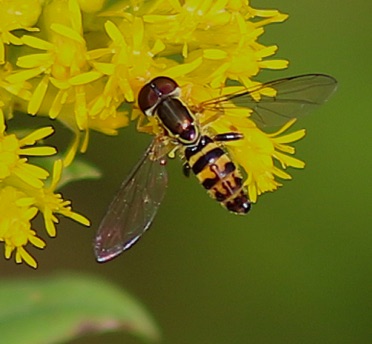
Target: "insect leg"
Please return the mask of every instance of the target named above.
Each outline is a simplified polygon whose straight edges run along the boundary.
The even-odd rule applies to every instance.
[[[152,133],[151,128],[147,126],[146,127],[145,121],[146,117],[142,115],[139,116],[141,117],[139,117],[136,125],[136,129],[140,132],[147,133]]]
[[[189,163],[187,162],[186,161],[183,165],[183,174],[187,177],[191,176],[190,175],[191,167]]]
[[[176,146],[172,148],[167,154],[169,158],[174,159],[176,155],[176,152],[179,148],[179,146]]]
[[[215,141],[220,142],[235,141],[240,140],[244,138],[244,135],[240,133],[234,132],[226,132],[228,133],[218,134],[213,137],[214,142]]]

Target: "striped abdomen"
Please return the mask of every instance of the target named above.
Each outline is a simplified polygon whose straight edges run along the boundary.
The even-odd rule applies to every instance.
[[[240,173],[238,169],[223,149],[216,144],[212,139],[207,136],[202,136],[198,144],[194,146],[190,146],[185,149],[185,156],[191,168],[203,186],[207,189],[210,196],[219,202],[230,211],[239,214],[244,214],[248,212],[250,208],[250,202],[246,191],[243,185],[243,181]]]

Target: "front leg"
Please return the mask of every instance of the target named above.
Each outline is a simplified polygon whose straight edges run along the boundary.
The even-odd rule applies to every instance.
[[[190,175],[191,167],[189,163],[187,162],[186,161],[183,165],[183,174],[187,177],[191,176]]]
[[[236,132],[226,132],[228,133],[218,134],[213,137],[213,139],[214,141],[221,142],[235,141],[240,140],[244,138],[244,135],[240,133]]]

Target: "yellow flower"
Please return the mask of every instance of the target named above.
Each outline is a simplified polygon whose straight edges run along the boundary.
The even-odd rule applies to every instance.
[[[55,223],[59,223],[56,215],[60,214],[88,226],[89,222],[85,217],[72,211],[70,201],[63,200],[62,195],[54,192],[60,179],[62,168],[61,160],[56,161],[50,186],[45,186],[45,179],[50,175],[47,171],[40,167],[30,164],[26,156],[42,156],[46,157],[56,153],[55,148],[46,146],[34,146],[36,142],[47,137],[53,133],[53,129],[49,127],[40,128],[20,139],[14,134],[7,134],[3,118],[0,115],[0,242],[4,242],[5,248],[5,256],[8,260],[15,250],[15,261],[19,263],[24,262],[36,269],[37,264],[34,258],[27,252],[25,247],[29,243],[38,248],[45,248],[45,242],[36,235],[36,231],[32,229],[31,222],[40,211],[43,215],[46,228],[49,235],[53,238],[56,234]]]
[[[41,188],[48,175],[48,172],[37,166],[30,164],[26,158],[20,156],[48,156],[56,153],[56,149],[53,147],[27,147],[35,144],[35,142],[45,138],[53,133],[53,127],[44,127],[33,132],[22,139],[18,139],[15,134],[7,134],[5,131],[4,119],[0,115],[0,182],[6,182],[8,178],[14,179],[15,178],[19,179],[31,186],[37,188]]]
[[[8,83],[14,87],[19,84],[28,81],[34,85],[34,89],[28,103],[26,111],[30,114],[46,115],[53,119],[57,118],[77,134],[65,161],[65,165],[70,164],[82,140],[80,149],[83,153],[87,147],[88,129],[91,128],[112,135],[117,134],[116,129],[129,124],[126,111],[116,111],[126,97],[120,97],[121,93],[115,92],[117,84],[114,80],[103,80],[104,72],[110,74],[102,63],[94,63],[94,59],[113,50],[108,48],[97,55],[97,51],[87,52],[87,43],[83,33],[81,8],[76,0],[67,1],[53,1],[45,5],[42,17],[44,28],[39,37],[25,35],[19,39],[22,44],[38,52],[19,57],[16,64],[20,69],[5,78]],[[81,0],[82,5],[86,10],[91,11],[100,7],[100,1],[89,4]],[[126,70],[125,65],[120,69],[116,70],[115,76]],[[107,94],[106,88],[110,94],[101,102],[101,94]],[[81,141],[80,131],[86,131],[85,135]],[[123,90],[125,84],[121,82],[119,90]],[[117,79],[121,81],[125,77]]]
[[[50,186],[39,190],[34,190],[33,194],[35,201],[35,205],[43,215],[46,228],[48,235],[52,237],[56,237],[56,231],[55,224],[59,222],[59,221],[55,214],[59,214],[72,219],[86,226],[90,225],[89,220],[83,216],[77,213],[72,211],[71,202],[63,199],[61,193],[53,193],[57,187],[61,177],[63,165],[61,160],[55,160],[52,180]]]
[[[44,19],[47,23],[51,16],[54,16],[54,20],[44,33],[49,40],[44,40],[27,34],[21,38],[23,44],[32,48],[44,51],[44,53],[31,54],[18,58],[17,66],[26,70],[15,73],[6,79],[12,83],[38,78],[31,98],[29,102],[27,112],[33,115],[39,112],[43,103],[48,108],[47,112],[50,118],[56,118],[61,115],[62,107],[66,104],[73,104],[67,109],[71,112],[64,111],[61,120],[69,124],[72,123],[70,117],[73,116],[75,124],[79,130],[87,129],[87,108],[86,89],[87,85],[96,81],[103,75],[99,72],[91,69],[86,56],[86,45],[81,24],[81,12],[76,1],[52,2],[44,7]],[[54,99],[50,104],[45,97],[51,82],[54,93]]]
[[[249,78],[256,75],[261,68],[280,69],[287,67],[288,62],[284,60],[264,60],[265,58],[274,54],[277,50],[276,46],[265,47],[256,41],[264,31],[263,26],[271,23],[284,21],[288,16],[275,11],[258,11],[251,8],[246,1],[227,1],[187,0],[183,3],[174,1],[174,10],[167,14],[150,14],[144,15],[144,20],[148,25],[150,33],[163,41],[169,54],[181,54],[189,62],[201,57],[205,60],[198,68],[194,70],[191,76],[196,83],[204,84],[208,83],[213,87],[223,87],[227,79],[240,81],[246,87],[251,86]],[[262,20],[249,21],[257,16],[266,18]]]
[[[38,29],[33,27],[39,17],[41,10],[41,5],[39,0],[30,0],[26,1],[22,0],[1,0],[0,25],[0,64],[4,64],[5,60],[5,44],[10,45],[23,45],[22,41],[15,35],[11,32],[13,31],[22,29],[33,32],[38,31]]]
[[[5,242],[5,256],[8,260],[10,258],[14,250],[16,251],[15,255],[15,259],[18,264],[24,261],[29,265],[36,268],[37,264],[34,258],[26,251],[25,247],[29,242],[36,247],[43,249],[45,246],[45,242],[36,236],[36,232],[31,229],[31,221],[36,215],[38,211],[36,207],[33,206],[33,199],[15,188],[10,186],[6,186],[4,187],[0,187],[0,211],[1,215],[0,220],[0,241]]]

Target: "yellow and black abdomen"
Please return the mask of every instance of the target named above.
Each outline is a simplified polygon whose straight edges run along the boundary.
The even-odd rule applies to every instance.
[[[208,136],[202,136],[198,144],[194,146],[186,147],[184,153],[190,167],[200,182],[208,192],[210,196],[219,202],[230,211],[239,214],[244,214],[248,212],[251,204],[248,198],[247,192],[243,185],[243,182],[241,174],[237,167],[223,149],[218,145]]]

